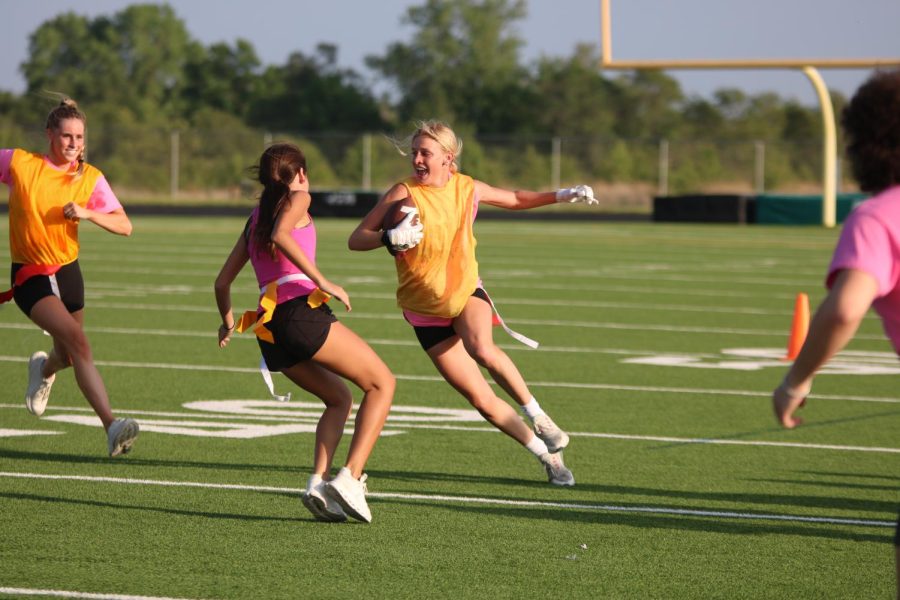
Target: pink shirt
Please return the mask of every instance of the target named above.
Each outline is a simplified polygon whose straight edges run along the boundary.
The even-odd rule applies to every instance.
[[[117,209],[122,208],[122,206],[106,180],[105,176],[101,175],[96,182],[93,192],[86,205],[88,209],[102,213],[109,213]],[[10,164],[14,150],[12,149],[0,149],[0,182],[10,184]],[[54,169],[61,170],[55,165],[45,158],[46,163]]]
[[[872,305],[882,320],[884,330],[896,352],[900,355],[900,185],[890,188],[857,206],[846,219],[829,269],[825,285],[830,289],[839,271],[845,269],[856,269],[870,274],[877,282],[878,287],[877,296]]]
[[[250,260],[261,288],[276,280],[289,275],[302,274],[301,270],[278,250],[274,261],[266,250],[257,251],[256,245],[252,233],[257,221],[259,209],[257,205],[251,216],[250,227],[251,234],[248,241],[248,249]],[[300,279],[286,282],[278,286],[277,295],[277,303],[279,304],[300,296],[309,295],[318,287],[313,282],[307,279]],[[292,236],[309,260],[315,263],[315,259],[317,240],[315,227],[310,216],[310,222],[305,226],[292,230]]]

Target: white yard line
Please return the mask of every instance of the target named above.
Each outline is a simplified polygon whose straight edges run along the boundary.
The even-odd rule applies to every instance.
[[[771,391],[763,391],[705,388],[693,388],[654,386],[646,386],[556,381],[535,381],[528,384],[533,387],[563,388],[593,390],[609,390],[625,392],[703,395],[736,396],[762,398],[770,398]],[[127,368],[199,371],[230,373],[247,373],[258,374],[258,367],[237,367],[226,365],[211,365],[168,363],[146,363],[122,361],[95,360],[96,366],[105,366]],[[824,400],[900,404],[900,398],[844,395],[814,394],[809,395],[811,399]],[[395,374],[397,380],[443,383],[444,379],[436,375],[415,375]],[[19,356],[0,355],[0,362],[8,362],[27,363],[27,357]],[[210,337],[206,332],[203,336]]]
[[[0,587],[0,594],[19,596],[33,596],[82,599],[89,600],[192,600],[185,598],[181,598],[154,596],[133,595],[110,593],[95,593],[78,591],[9,587]]]
[[[805,450],[823,450],[843,452],[858,452],[900,455],[900,448],[833,444],[792,442],[772,440],[752,440],[721,438],[676,437],[670,436],[568,431],[571,437],[643,442],[661,442],[670,444],[724,446],[775,447]],[[239,422],[301,423],[314,424],[320,413],[315,412],[292,415],[282,414],[275,416],[260,414],[219,414],[203,411],[153,411],[120,409],[127,416],[163,419],[174,419],[184,425],[189,423],[188,419],[192,419],[207,427],[229,427],[228,421]],[[473,424],[412,423],[400,413],[393,419],[390,415],[384,429],[386,433],[415,429],[488,433],[499,433],[496,428],[479,423]],[[93,414],[93,408],[81,406],[77,407],[52,405],[48,409],[47,417],[61,413],[80,413]],[[58,432],[47,430],[30,430],[0,429],[0,437],[11,437],[31,435],[50,435]],[[22,404],[0,404],[0,409],[22,411]],[[284,403],[284,409],[291,409],[292,403]]]
[[[583,329],[602,329],[640,331],[651,331],[675,333],[692,333],[717,335],[739,335],[784,338],[787,330],[744,329],[740,328],[658,325],[587,321],[534,319],[505,319],[511,324],[534,326],[569,327]],[[115,327],[91,326],[85,328],[86,332],[108,333],[130,335],[153,335],[183,337],[203,337],[214,339],[215,332],[194,330],[154,329]],[[345,319],[394,320],[400,323],[402,318],[398,313],[368,313],[355,311],[352,313],[340,315]],[[30,323],[0,323],[0,329],[25,330],[32,330],[36,327]],[[857,334],[854,339],[863,340],[883,341],[883,335]]]
[[[833,517],[814,517],[797,515],[675,508],[631,506],[570,502],[555,502],[432,494],[421,494],[382,492],[371,492],[366,495],[375,498],[468,504],[477,504],[572,510],[708,517],[726,519],[769,520],[806,523],[868,527],[894,527],[896,522],[868,519],[853,519]],[[305,491],[301,488],[164,480],[49,474],[0,471],[0,478],[88,482],[101,484],[107,483],[128,485],[178,487],[259,492],[273,492],[300,495]]]

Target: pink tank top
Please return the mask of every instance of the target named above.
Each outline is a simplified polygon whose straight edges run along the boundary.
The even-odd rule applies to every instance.
[[[303,274],[304,273],[277,249],[274,261],[265,249],[259,251],[252,234],[257,222],[259,207],[257,206],[251,215],[248,231],[248,249],[250,260],[255,272],[258,283],[262,289],[273,281],[284,279],[290,279],[279,284],[277,292],[277,303],[280,304],[297,297],[308,295],[314,291],[317,286]],[[292,230],[292,236],[309,259],[315,264],[316,242],[316,230],[311,217],[307,225]],[[296,280],[291,276],[298,276],[302,277]]]

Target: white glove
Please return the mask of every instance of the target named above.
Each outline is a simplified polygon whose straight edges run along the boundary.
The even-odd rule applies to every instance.
[[[591,187],[587,185],[579,185],[574,187],[561,189],[556,192],[556,202],[562,202],[575,203],[582,202],[589,205],[598,204],[598,200],[594,198],[593,191]]]
[[[414,207],[402,207],[399,209],[407,215],[392,229],[386,231],[384,237],[390,248],[396,252],[410,249],[416,246],[423,238],[423,231],[424,227],[421,221],[417,221],[415,225],[411,224],[413,220],[417,220],[418,216],[418,210]]]

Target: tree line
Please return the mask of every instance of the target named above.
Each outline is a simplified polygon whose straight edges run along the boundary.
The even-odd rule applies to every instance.
[[[767,144],[767,186],[814,179],[820,164],[821,125],[818,110],[768,93],[749,95],[735,88],[720,89],[709,99],[686,96],[677,81],[661,71],[600,72],[597,47],[578,45],[568,57],[544,57],[525,65],[520,54],[524,43],[513,27],[527,14],[524,0],[429,0],[408,9],[402,19],[415,32],[404,41],[391,42],[381,54],[366,56],[366,68],[393,93],[376,95],[359,72],[338,66],[338,45],[321,43],[312,55],[294,51],[282,65],[262,65],[251,42],[243,39],[206,46],[191,37],[182,19],[166,4],[135,4],[109,16],[87,17],[67,12],[43,23],[30,35],[28,58],[21,66],[27,85],[23,95],[0,91],[0,145],[40,148],[43,120],[52,104],[45,92],[62,92],[78,100],[89,116],[89,158],[123,187],[162,192],[170,184],[172,132],[179,132],[182,188],[237,186],[266,138],[300,141],[315,166],[318,185],[346,185],[359,180],[364,133],[403,137],[416,120],[435,117],[450,122],[465,141],[464,170],[500,184],[539,175],[545,183],[552,140],[561,140],[566,150],[561,177],[589,181],[652,181],[655,177],[658,140],[666,140],[680,150],[671,175],[676,191],[689,191],[709,180],[747,179],[745,160],[729,160],[728,145]],[[406,171],[378,135],[375,157],[369,156],[374,183]],[[837,112],[846,101],[840,94],[832,94]]]

